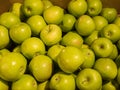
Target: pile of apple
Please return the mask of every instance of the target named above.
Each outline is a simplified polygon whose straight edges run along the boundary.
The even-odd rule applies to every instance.
[[[120,52],[119,54],[120,46],[120,18],[116,9],[111,7],[103,7],[102,0],[72,0],[67,4],[67,9],[63,9],[62,7],[55,5],[49,0],[24,0],[23,3],[13,3],[9,10],[5,12],[0,15],[0,90],[119,90],[120,82]]]

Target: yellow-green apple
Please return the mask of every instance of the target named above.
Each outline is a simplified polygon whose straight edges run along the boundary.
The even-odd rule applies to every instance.
[[[35,56],[39,54],[45,54],[46,52],[46,48],[43,42],[40,38],[36,37],[31,37],[27,39],[22,42],[21,47],[21,52],[26,58],[30,60],[31,59]]]
[[[94,16],[99,15],[103,7],[102,1],[100,0],[87,0],[88,9],[87,10],[87,14],[91,16]]]
[[[119,84],[120,86],[120,67],[118,67],[118,71],[116,79],[117,78],[118,85]]]
[[[42,0],[44,6],[44,10],[43,11],[52,6],[53,6],[53,3],[49,0]]]
[[[119,26],[120,28],[120,16],[117,16],[113,23]]]
[[[95,23],[96,27],[95,30],[101,31],[99,30],[102,30],[107,24],[108,26],[108,22],[106,18],[102,16],[98,15],[100,16],[94,16],[93,19]]]
[[[9,52],[11,51],[6,48],[2,48],[4,49],[0,49],[0,58],[1,58],[9,53],[11,53]]]
[[[25,22],[21,22],[19,23],[18,23],[10,27],[12,28],[9,29],[9,33],[10,37],[13,41],[14,42],[18,44],[21,44],[25,39],[26,41],[26,39],[31,37],[31,30],[30,26],[26,23]]]
[[[89,48],[83,48],[81,49],[85,60],[84,61],[82,65],[81,64],[81,68],[84,68],[82,69],[87,68],[92,68],[94,64],[95,60],[95,55],[93,51]]]
[[[38,89],[36,90],[49,90],[49,80],[39,83],[38,84]]]
[[[116,45],[119,51],[120,49],[120,41],[119,39],[116,43]]]
[[[87,9],[87,4],[86,0],[70,0],[70,2],[68,4],[67,8],[68,12],[78,18],[80,16],[86,13]]]
[[[59,6],[56,6],[54,5],[50,7],[45,10],[44,9],[43,16],[44,18],[48,25],[49,24],[60,24],[62,21],[64,14],[64,9]]]
[[[98,58],[94,64],[94,67],[93,68],[98,71],[101,75],[104,81],[105,80],[112,80],[116,78],[117,74],[117,66],[113,60],[109,58]]]
[[[0,89],[3,90],[9,90],[9,87],[8,82],[0,78]]]
[[[95,39],[99,38],[99,31],[96,30],[94,31],[88,36],[84,38],[84,43],[90,46],[93,42]]]
[[[38,55],[34,57],[33,57],[30,62],[29,65],[29,69],[30,71],[33,75],[37,81],[42,82],[46,81],[47,80],[51,77],[53,68],[52,69],[53,66],[52,59],[46,55]]]
[[[12,4],[9,10],[9,12],[11,12],[17,15],[21,20],[22,21],[24,21],[25,17],[21,9],[22,5],[22,3],[18,2],[16,2]]]
[[[1,25],[0,26],[0,49],[4,49],[3,48],[7,47],[8,43],[9,45],[10,40],[9,36],[9,32],[7,28]]]
[[[14,3],[13,3],[9,10],[10,12],[14,13],[20,17],[21,13],[20,9],[22,5],[22,3],[16,2]]]
[[[0,60],[0,76],[3,80],[10,81],[14,81],[20,79],[23,74],[25,73],[27,64],[27,60],[22,54],[13,52],[11,52],[3,56]]]
[[[112,53],[113,49],[113,45],[112,41],[107,38],[103,37],[99,37],[98,39],[94,40],[90,47],[91,47],[91,48],[94,52],[97,58],[98,57],[107,57]]]
[[[120,67],[120,55],[119,53],[115,60],[115,62],[118,68]]]
[[[114,60],[118,57],[119,52],[117,47],[114,43],[113,46],[113,51],[112,52],[108,57]]]
[[[82,36],[87,36],[91,34],[95,29],[95,23],[93,19],[91,19],[93,18],[88,15],[83,15],[81,16],[80,16],[77,20],[75,24],[75,28],[78,33]]]
[[[33,76],[29,74],[24,74],[19,80],[12,82],[11,89],[14,90],[37,90],[37,82]]]
[[[43,28],[40,33],[40,37],[41,39],[45,44],[45,45],[49,46],[59,43],[62,38],[62,31],[60,27],[58,25],[54,24],[49,24]]]
[[[40,0],[25,0],[23,1],[22,10],[23,12],[26,17],[29,17],[33,15],[42,15],[44,7],[43,2]]]
[[[109,24],[103,28],[100,32],[101,37],[104,37],[109,39],[114,43],[116,43],[120,38],[120,28],[115,24]]]
[[[14,52],[22,53],[21,52],[21,44],[16,46],[11,50]]]
[[[84,43],[83,43],[81,47],[82,48],[89,48],[89,45]]]
[[[117,77],[110,82],[115,86],[116,90],[119,90],[120,86],[117,80]]]
[[[41,30],[47,25],[43,17],[39,15],[34,15],[30,17],[29,17],[26,22],[31,28],[32,34],[32,36],[38,36]]]
[[[116,88],[112,83],[112,81],[109,81],[105,83],[102,85],[102,90],[116,90]]]
[[[78,48],[74,46],[66,46],[66,47],[62,49],[57,58],[57,61],[58,65],[62,71],[66,72],[67,73],[72,73],[79,69],[81,65],[82,65],[84,61],[84,57],[82,51]]]
[[[61,45],[68,46],[74,46],[80,48],[81,48],[81,47],[83,43],[83,37],[78,34],[79,33],[72,31],[67,32],[65,35],[64,34],[60,42]]]
[[[63,72],[58,72],[54,74],[53,75],[50,80],[49,84],[50,90],[75,90],[75,79],[73,75],[71,74],[67,74]]]
[[[76,83],[77,87],[81,90],[99,90],[101,88],[102,84],[102,78],[99,72],[91,68],[86,68],[82,70],[77,74],[76,81]]]
[[[116,20],[117,14],[118,14],[116,9],[111,7],[104,7],[104,9],[103,7],[100,15],[104,17],[108,20],[108,23],[110,23],[114,22],[115,18]]]
[[[57,44],[53,45],[48,49],[47,54],[53,61],[57,62],[57,60],[56,59],[59,54],[64,47],[64,46],[60,44]]]
[[[21,22],[20,18],[15,14],[11,12],[5,12],[1,14],[0,17],[0,24],[8,28],[8,29],[13,25],[17,23]]]
[[[72,15],[68,13],[66,14],[64,14],[63,19],[60,25],[60,27],[61,27],[63,32],[68,32],[72,30],[73,28],[74,30],[74,25],[76,21],[76,18]]]

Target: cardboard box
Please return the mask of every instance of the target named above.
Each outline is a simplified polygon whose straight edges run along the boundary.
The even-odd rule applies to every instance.
[[[12,3],[17,2],[23,3],[22,2],[24,1],[22,0],[0,0],[0,14],[8,10],[12,4]],[[120,5],[119,7],[120,3],[120,0],[102,0],[103,6],[104,7],[112,7],[116,8],[119,13],[120,11]],[[70,0],[49,0],[52,1],[53,4],[58,5],[64,8],[66,8],[68,3]]]

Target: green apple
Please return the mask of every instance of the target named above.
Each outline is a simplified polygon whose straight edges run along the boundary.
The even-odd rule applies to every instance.
[[[22,3],[16,2],[14,3],[13,3],[9,10],[10,12],[14,13],[18,16],[20,17],[21,13],[20,9],[22,5]]]
[[[31,37],[27,39],[22,42],[21,47],[21,52],[26,58],[30,60],[31,59],[35,56],[41,54],[45,54],[46,53],[46,49],[44,44],[42,40],[39,38],[35,37]]]
[[[84,43],[90,46],[93,42],[95,39],[99,38],[99,31],[96,30],[94,31],[88,36],[84,38]]]
[[[52,68],[53,70],[52,66],[53,68],[52,59],[46,55],[38,55],[34,57],[33,57],[29,64],[29,69],[30,71],[33,75],[37,81],[42,82],[46,81],[47,80],[51,77],[52,73]]]
[[[118,55],[115,60],[114,60],[118,68],[120,67],[120,54],[118,54]]]
[[[83,48],[81,49],[85,59],[82,65],[81,64],[81,68],[84,68],[82,69],[87,68],[92,68],[94,64],[95,60],[95,55],[93,51],[89,48]]]
[[[75,24],[76,31],[82,36],[87,36],[91,34],[95,29],[95,23],[92,18],[93,17],[91,17],[87,15],[84,15],[80,16],[77,20]]]
[[[99,15],[102,10],[103,4],[102,6],[102,1],[100,0],[87,0],[88,8],[87,13],[89,14],[87,15],[94,16]]]
[[[83,43],[81,47],[81,48],[85,49],[83,48],[89,48],[89,45],[84,43]]]
[[[108,82],[103,84],[102,86],[102,90],[116,90],[116,88],[112,83],[111,81]]]
[[[120,38],[120,28],[115,24],[109,24],[103,28],[100,33],[102,34],[100,34],[102,38],[103,37],[110,39],[113,43],[116,43]]]
[[[49,90],[49,81],[48,80],[40,83],[38,83],[38,89],[36,90]]]
[[[66,48],[62,45],[60,44],[56,44],[54,45],[53,45],[48,49],[47,54],[53,61],[57,62],[57,59],[56,59],[59,54],[63,48]]]
[[[119,26],[120,28],[120,16],[117,16],[113,23]]]
[[[70,0],[70,2],[68,4],[67,8],[68,12],[76,17],[78,17],[85,14],[87,10],[87,4],[86,0]]]
[[[119,39],[116,43],[116,45],[119,51],[120,49],[120,41]]]
[[[19,80],[12,82],[11,89],[14,90],[37,90],[37,82],[34,77],[29,74],[24,74]]]
[[[29,17],[26,22],[31,28],[32,34],[32,36],[38,36],[41,30],[47,25],[43,17],[39,15],[34,15],[30,17]]]
[[[118,73],[116,79],[117,77],[117,81],[120,86],[120,67],[118,67]]]
[[[67,32],[71,31],[74,27],[75,21],[76,23],[76,18],[72,15],[68,13],[66,14],[64,14],[63,19],[60,25],[60,27],[61,27],[63,32]]]
[[[21,52],[21,45],[19,45],[15,46],[12,50],[14,52],[22,53]]]
[[[109,58],[99,58],[99,60],[98,58],[94,64],[94,67],[93,68],[98,71],[101,75],[104,81],[105,80],[112,80],[116,78],[117,74],[117,66],[113,60]]]
[[[99,72],[91,68],[87,68],[82,70],[77,74],[76,81],[76,83],[77,87],[81,90],[99,90],[101,88],[102,84],[102,78]]]
[[[8,82],[0,78],[0,90],[9,90],[9,87]]]
[[[60,44],[66,46],[74,46],[80,48],[81,48],[81,47],[83,43],[83,37],[78,34],[77,32],[70,31],[68,32],[64,35],[63,36],[61,40]]]
[[[24,21],[25,17],[21,9],[22,5],[22,3],[18,2],[14,2],[16,3],[13,3],[9,10],[9,12],[11,12],[17,15],[21,20],[22,21]]]
[[[99,37],[98,39],[94,40],[92,44],[91,43],[91,48],[94,52],[97,58],[98,57],[107,57],[112,53],[113,49],[113,45],[112,41],[104,37]]]
[[[66,47],[62,49],[57,58],[57,62],[59,67],[60,67],[60,69],[67,73],[72,73],[79,69],[81,65],[82,65],[84,61],[84,57],[82,51],[78,48],[74,46],[66,46]]]
[[[28,24],[24,22],[19,22],[21,23],[18,23],[10,27],[12,28],[9,29],[9,33],[10,37],[15,43],[20,44],[25,40],[28,38],[30,38],[32,33],[31,34],[31,29],[29,25]]]
[[[96,27],[96,29],[94,29],[100,31],[101,30],[106,26],[108,25],[108,22],[106,18],[102,16],[94,16],[93,19],[95,23]]]
[[[62,38],[62,31],[60,27],[58,25],[54,24],[49,24],[43,28],[40,33],[40,36],[41,40],[46,44],[44,45],[51,46],[55,44],[59,43]]]
[[[9,81],[13,81],[17,80],[24,74],[26,70],[27,62],[26,58],[21,54],[19,53],[12,52],[10,53],[9,53],[2,57],[0,61],[0,77],[4,80]]]
[[[0,17],[0,24],[8,28],[8,29],[13,25],[17,23],[21,22],[20,18],[15,14],[11,12],[5,12],[1,14]]]
[[[42,0],[44,6],[44,10],[45,10],[50,7],[54,5],[53,4],[50,0]]]
[[[54,74],[53,75],[50,80],[49,84],[50,90],[75,90],[75,79],[72,74],[67,74],[63,72],[58,72]]]
[[[107,56],[110,58],[114,60],[117,58],[119,53],[116,45],[114,43],[113,45],[113,50],[111,54],[109,55],[111,56]]]
[[[117,81],[117,76],[115,79],[110,82],[115,86],[116,90],[119,90],[120,86],[118,82]]]
[[[56,6],[54,5],[50,7],[45,10],[44,9],[43,16],[44,18],[48,25],[49,24],[60,24],[62,21],[64,14],[64,9],[59,6]]]
[[[104,7],[103,9],[102,7],[101,16],[105,17],[108,21],[108,23],[110,23],[114,22],[115,18],[116,20],[117,14],[117,10],[115,8],[109,7]]]
[[[0,58],[1,58],[6,55],[10,53],[10,52],[11,51],[6,48],[2,48],[4,49],[0,49]]]
[[[5,27],[1,25],[0,26],[0,49],[2,49],[8,46],[9,42],[10,42],[9,33],[8,29]]]
[[[43,2],[40,0],[25,0],[23,1],[22,10],[23,12],[26,17],[29,17],[33,15],[42,15],[44,7]]]

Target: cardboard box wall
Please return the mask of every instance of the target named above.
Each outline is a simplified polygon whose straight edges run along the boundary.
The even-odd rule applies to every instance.
[[[8,10],[12,4],[12,3],[17,2],[23,3],[22,2],[24,1],[22,0],[0,0],[0,14]],[[119,13],[120,13],[120,0],[101,0],[103,4],[103,7],[112,7],[116,8]],[[70,0],[49,0],[52,1],[53,4],[58,5],[64,8],[66,8],[68,3]]]

